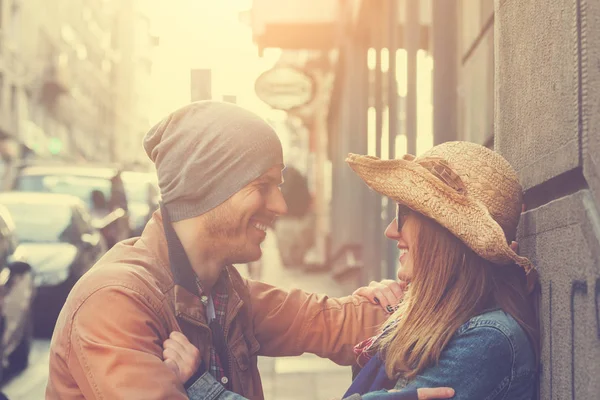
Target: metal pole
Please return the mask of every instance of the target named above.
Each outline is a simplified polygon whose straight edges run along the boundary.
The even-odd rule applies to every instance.
[[[417,53],[420,46],[420,22],[419,1],[406,0],[406,14],[404,30],[404,44],[407,54],[407,85],[406,108],[406,125],[407,147],[407,153],[416,155],[417,127]],[[454,1],[441,0],[442,2],[453,3]]]
[[[434,0],[432,4],[432,51],[434,60],[433,79],[433,123],[434,145],[458,139],[457,124],[457,98],[456,94],[457,80],[457,69],[458,65],[456,40],[457,32],[457,1]]]
[[[315,228],[316,232],[315,245],[316,252],[319,258],[317,263],[323,263],[326,259],[327,255],[326,242],[329,227],[328,214],[328,205],[325,201],[325,167],[327,155],[327,119],[326,115],[327,109],[325,101],[325,88],[327,87],[326,80],[321,71],[316,71],[314,75],[317,86],[317,97],[318,105],[315,109],[315,115],[311,130],[313,130],[316,143],[315,150],[315,185],[317,194],[315,198],[316,220],[316,224]]]
[[[383,41],[385,25],[381,23],[385,14],[384,6],[384,2],[379,2],[378,12],[373,12],[372,15],[373,36],[374,46],[376,54],[375,69],[374,71],[375,75],[374,83],[375,87],[374,98],[374,105],[376,114],[375,119],[376,117],[376,156],[381,158],[381,147],[383,119],[383,90],[382,92],[383,79],[381,59]]]
[[[375,119],[376,153],[376,157],[382,157],[383,117],[383,78],[381,58],[383,44],[383,40],[385,36],[385,25],[380,22],[385,21],[384,16],[385,16],[384,1],[380,1],[376,3],[378,6],[372,14],[372,38],[376,54],[376,59],[374,73],[374,97]],[[370,192],[373,210],[370,216],[374,222],[372,237],[372,241],[376,255],[374,259],[374,265],[371,266],[374,272],[374,279],[379,281],[382,277],[385,277],[385,273],[382,269],[382,260],[385,255],[385,247],[381,244],[382,216],[381,196],[374,192]]]
[[[388,100],[389,122],[389,152],[390,158],[395,158],[395,143],[398,132],[398,100],[396,70],[396,56],[398,45],[398,0],[388,0],[388,47],[389,59],[388,82]],[[392,241],[388,241],[387,246],[387,262],[388,278],[394,278],[398,263],[398,254],[397,245]],[[395,213],[395,205],[393,201],[389,201],[387,208],[387,220],[393,220]]]

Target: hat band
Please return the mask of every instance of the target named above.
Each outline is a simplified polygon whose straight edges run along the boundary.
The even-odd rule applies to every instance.
[[[443,182],[448,186],[457,192],[463,194],[466,192],[466,186],[460,177],[450,166],[447,161],[441,158],[432,158],[427,158],[417,161],[417,163],[427,169],[430,173]]]

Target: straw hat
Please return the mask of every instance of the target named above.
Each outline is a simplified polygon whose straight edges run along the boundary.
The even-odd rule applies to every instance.
[[[501,155],[483,146],[468,142],[449,142],[436,146],[418,158],[406,154],[402,159],[390,160],[381,160],[375,157],[350,154],[346,160],[350,166],[365,182],[372,189],[417,212],[434,220],[451,232],[481,257],[496,264],[507,264],[516,263],[523,267],[528,276],[528,285],[531,290],[536,279],[535,269],[529,260],[516,254],[509,246],[509,241],[515,238],[522,207],[522,189],[515,171]]]

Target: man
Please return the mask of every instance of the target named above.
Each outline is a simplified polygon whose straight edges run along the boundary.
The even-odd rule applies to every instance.
[[[263,283],[243,279],[232,265],[257,260],[261,255],[260,245],[276,216],[286,214],[286,205],[279,189],[282,179],[283,158],[281,144],[274,130],[259,117],[233,104],[199,101],[174,112],[149,131],[144,142],[145,150],[155,165],[163,202],[160,212],[156,212],[141,236],[115,245],[73,288],[58,319],[51,345],[49,380],[46,393],[48,399],[100,398],[109,399],[185,399],[187,394],[175,374],[163,363],[162,344],[173,331],[181,331],[199,351],[210,373],[228,389],[252,399],[263,398],[256,356],[290,356],[310,352],[344,365],[353,364],[353,345],[373,335],[387,316],[381,307],[374,306],[366,298],[355,296],[334,299],[297,290],[285,291]]]

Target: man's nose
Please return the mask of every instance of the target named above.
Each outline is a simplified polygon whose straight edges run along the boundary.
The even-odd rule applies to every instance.
[[[268,200],[267,205],[267,209],[274,214],[280,216],[287,214],[288,208],[285,200],[280,190],[275,190]]]

